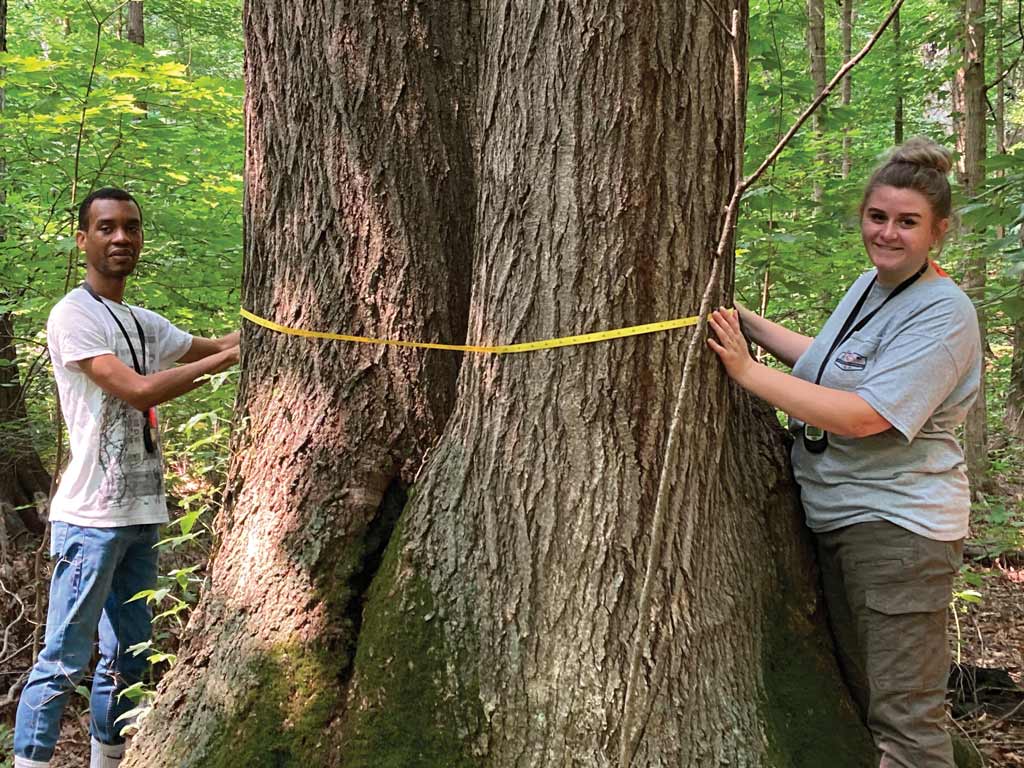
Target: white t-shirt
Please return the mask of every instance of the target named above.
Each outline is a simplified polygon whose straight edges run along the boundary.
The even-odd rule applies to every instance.
[[[168,521],[158,429],[152,432],[156,450],[148,454],[143,443],[144,415],[128,403],[105,392],[83,373],[77,362],[104,354],[114,354],[131,368],[132,358],[126,338],[105,307],[80,286],[66,295],[51,311],[47,326],[48,345],[63,414],[69,432],[71,457],[52,502],[50,519],[90,527],[112,527]],[[140,322],[146,337],[145,373],[153,373],[167,368],[190,348],[192,337],[152,311],[102,300],[123,324],[141,364],[142,350],[134,317]]]

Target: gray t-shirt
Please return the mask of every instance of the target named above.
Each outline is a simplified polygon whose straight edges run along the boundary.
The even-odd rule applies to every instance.
[[[829,434],[828,448],[821,454],[808,453],[799,438],[792,449],[793,472],[800,486],[808,526],[815,532],[824,532],[866,521],[888,521],[933,540],[950,541],[962,538],[967,534],[970,498],[962,451],[954,435],[978,392],[982,359],[976,311],[967,296],[948,278],[921,279],[885,305],[867,324],[836,349],[819,382],[825,387],[856,392],[894,427],[866,438],[848,438]],[[795,376],[813,383],[822,359],[875,273],[871,271],[858,278],[792,371]],[[875,285],[859,315],[861,319],[883,302],[892,289]]]

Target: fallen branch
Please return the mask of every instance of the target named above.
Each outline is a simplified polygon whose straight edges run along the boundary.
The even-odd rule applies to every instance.
[[[1010,719],[1020,710],[1024,707],[1024,699],[1016,704],[1012,709],[1001,716],[986,724],[978,728],[969,730],[961,729],[966,734],[973,737],[985,732],[998,725]]]

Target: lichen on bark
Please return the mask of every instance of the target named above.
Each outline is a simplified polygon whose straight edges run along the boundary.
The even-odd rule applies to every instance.
[[[483,724],[475,673],[477,662],[468,644],[458,645],[445,635],[445,621],[410,549],[404,544],[400,528],[395,533],[368,596],[365,619],[357,647],[354,673],[338,744],[340,759],[338,764],[344,768],[407,768],[411,766],[448,766],[452,768],[470,768],[478,763],[472,753],[474,740]]]

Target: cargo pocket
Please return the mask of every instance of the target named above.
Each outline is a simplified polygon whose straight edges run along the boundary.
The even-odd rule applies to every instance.
[[[885,691],[921,691],[944,687],[948,673],[949,651],[946,630],[947,608],[951,598],[952,578],[941,578],[922,583],[893,583],[869,587],[865,595],[864,640],[867,671],[873,689]]]

